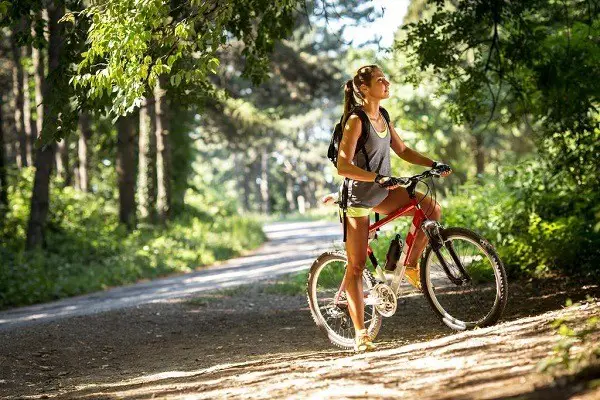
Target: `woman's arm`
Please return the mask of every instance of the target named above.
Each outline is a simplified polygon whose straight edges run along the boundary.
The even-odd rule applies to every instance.
[[[398,156],[404,160],[410,163],[427,167],[432,167],[434,161],[431,159],[406,146],[395,130],[391,123],[389,124],[392,140],[391,147]]]
[[[374,181],[377,175],[375,172],[370,172],[360,168],[352,164],[356,149],[357,142],[361,135],[362,131],[362,124],[360,118],[356,115],[352,114],[348,119],[345,125],[339,148],[337,163],[338,174],[347,178],[359,181],[372,182]]]

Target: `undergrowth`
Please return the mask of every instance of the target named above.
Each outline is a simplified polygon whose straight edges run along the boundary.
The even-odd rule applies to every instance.
[[[69,187],[61,188],[56,184],[52,186],[50,210],[44,248],[33,251],[25,251],[25,239],[33,172],[27,169],[9,189],[9,208],[0,227],[0,258],[2,262],[0,269],[0,308],[38,303],[95,291],[175,273],[184,273],[220,260],[227,259],[260,245],[265,239],[260,223],[253,219],[243,218],[211,201],[210,208],[205,201],[192,193],[186,198],[186,205],[166,227],[139,223],[137,229],[129,233],[118,221],[118,211],[114,200],[94,194],[86,194]]]

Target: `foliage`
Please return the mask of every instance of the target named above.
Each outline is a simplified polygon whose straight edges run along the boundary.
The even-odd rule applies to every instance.
[[[598,277],[598,263],[600,259],[600,218],[598,193],[582,192],[579,186],[550,172],[547,167],[538,161],[529,161],[518,166],[502,168],[501,177],[468,182],[454,193],[438,200],[442,206],[442,224],[447,227],[458,226],[474,230],[489,240],[496,248],[510,276],[541,276],[554,273],[568,274],[586,278]],[[379,261],[384,260],[389,242],[396,232],[406,234],[408,218],[394,226],[393,234],[387,234],[372,244]]]
[[[596,156],[600,150],[598,119],[599,67],[600,48],[598,41],[600,30],[599,6],[597,2],[538,0],[513,2],[480,0],[458,2],[450,8],[442,0],[435,0],[436,10],[429,18],[405,26],[406,38],[397,44],[397,48],[409,53],[409,62],[405,70],[408,74],[407,81],[414,83],[421,82],[421,71],[433,71],[439,86],[439,93],[449,95],[448,109],[456,121],[471,123],[489,114],[488,123],[495,118],[495,110],[509,104],[511,120],[517,121],[524,116],[543,123],[537,134],[542,154],[554,162],[550,165],[555,172],[567,172],[576,183],[598,188],[600,182],[597,174],[592,171]]]
[[[78,74],[71,79],[75,86],[81,85],[88,88],[88,98],[111,97],[111,114],[116,115],[128,113],[140,106],[147,87],[153,87],[160,75],[167,74],[170,78],[171,87],[176,88],[183,84],[188,88],[196,86],[205,86],[208,75],[215,72],[219,64],[216,51],[231,38],[238,38],[244,45],[242,53],[245,59],[244,74],[255,82],[265,79],[269,56],[277,40],[288,35],[293,24],[296,1],[290,0],[267,1],[257,0],[240,0],[224,2],[210,1],[185,1],[167,2],[156,0],[140,2],[131,0],[111,0],[88,8],[81,12],[81,17],[92,20],[87,39],[90,45],[78,67]]]
[[[27,169],[9,191],[11,207],[0,230],[2,241],[0,252],[3,263],[0,273],[0,307],[30,304],[93,291],[177,272],[188,272],[205,265],[234,256],[245,250],[258,246],[265,238],[258,222],[234,215],[231,209],[225,207],[221,196],[214,194],[208,203],[205,195],[188,193],[185,210],[162,231],[150,226],[141,226],[130,234],[118,222],[116,205],[110,200],[76,191],[68,187],[61,190],[54,185],[52,196],[53,201],[45,250],[26,252],[23,248],[28,207],[28,199],[24,196],[31,190],[33,170]]]
[[[489,181],[482,185],[471,183],[461,188],[459,192],[442,203],[444,207],[443,223],[447,226],[464,226],[475,230],[491,241],[497,249],[510,274],[514,276],[525,274],[542,274],[554,271],[582,276],[592,276],[598,273],[597,266],[600,255],[597,247],[600,242],[600,232],[595,228],[598,197],[597,193],[582,192],[580,187],[552,173],[540,162],[532,161],[513,168],[506,168],[500,180]]]
[[[301,295],[306,293],[307,277],[306,271],[287,275],[279,279],[275,282],[264,286],[262,290],[265,294],[270,294],[292,296]]]
[[[596,363],[600,362],[600,346],[590,341],[590,336],[600,331],[600,319],[595,316],[586,320],[583,328],[577,330],[566,320],[559,318],[553,321],[551,325],[556,331],[560,338],[554,347],[552,354],[539,362],[537,366],[538,371],[550,373],[554,375],[565,370],[571,373],[576,373],[595,362]],[[583,350],[574,354],[573,350],[577,347]],[[573,306],[572,302],[568,300],[566,306]],[[590,297],[587,302],[594,301]]]

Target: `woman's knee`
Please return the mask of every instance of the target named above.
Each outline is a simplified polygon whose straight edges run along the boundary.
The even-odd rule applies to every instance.
[[[442,212],[442,208],[440,204],[436,202],[435,204],[434,213],[434,217],[436,220],[440,220],[441,218]]]
[[[352,275],[356,276],[360,276],[365,268],[366,264],[366,259],[364,260],[349,261],[347,267],[352,274]]]
[[[441,219],[442,211],[441,205],[439,203],[435,202],[433,207],[428,207],[429,209],[427,213],[428,218],[438,221]]]

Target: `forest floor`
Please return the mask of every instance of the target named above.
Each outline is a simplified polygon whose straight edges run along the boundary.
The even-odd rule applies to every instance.
[[[268,289],[275,281],[266,281],[220,291],[205,293],[199,297],[68,318],[0,331],[0,398],[15,399],[42,398],[112,399],[179,398],[331,398],[478,399],[600,399],[600,366],[591,367],[577,374],[566,374],[558,379],[536,370],[537,363],[550,355],[560,337],[551,323],[558,318],[566,319],[571,327],[581,330],[589,317],[600,314],[600,287],[596,285],[583,286],[558,280],[511,283],[509,301],[503,322],[493,327],[460,333],[449,330],[436,319],[422,295],[416,294],[407,297],[394,317],[384,320],[376,352],[359,354],[334,348],[313,322],[304,296],[282,294]],[[600,342],[600,332],[596,331],[586,339],[585,346],[574,347],[575,353]],[[596,299],[564,308],[567,297],[577,302],[590,296]]]

